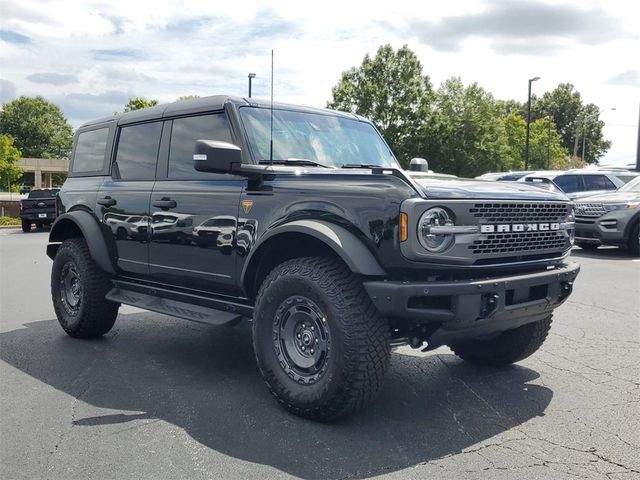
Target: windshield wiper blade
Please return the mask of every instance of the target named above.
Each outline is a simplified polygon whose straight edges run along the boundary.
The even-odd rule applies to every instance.
[[[260,160],[259,163],[262,164],[270,164],[283,165],[306,166],[316,166],[324,168],[334,168],[332,167],[312,160],[300,158],[287,158],[289,159],[269,160]]]
[[[363,163],[361,164],[344,164],[341,168],[349,168],[353,169],[360,168],[385,168],[381,165],[367,164]]]

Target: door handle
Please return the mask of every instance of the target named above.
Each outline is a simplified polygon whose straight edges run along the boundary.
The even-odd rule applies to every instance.
[[[97,203],[104,206],[112,206],[117,204],[116,200],[109,196],[104,197],[97,200]]]
[[[172,200],[168,197],[163,197],[162,199],[153,201],[152,205],[159,208],[164,209],[169,209],[176,208],[178,203],[174,200]]]

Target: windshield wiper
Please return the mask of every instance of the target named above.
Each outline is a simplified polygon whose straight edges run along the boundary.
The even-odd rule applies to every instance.
[[[269,164],[282,165],[305,166],[316,166],[324,168],[334,168],[332,167],[312,160],[300,158],[286,158],[288,159],[272,160],[260,160],[258,164]]]
[[[341,168],[353,169],[360,168],[385,168],[385,167],[381,165],[369,164],[362,163],[360,164],[344,164]]]

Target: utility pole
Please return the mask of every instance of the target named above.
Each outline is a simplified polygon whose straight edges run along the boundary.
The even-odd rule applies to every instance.
[[[527,119],[526,126],[525,149],[525,162],[524,171],[528,170],[529,158],[529,141],[530,133],[531,111],[531,90],[532,82],[536,81],[541,78],[537,76],[528,80],[528,88]]]

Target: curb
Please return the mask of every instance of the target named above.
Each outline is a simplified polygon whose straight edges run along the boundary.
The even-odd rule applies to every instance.
[[[0,226],[0,229],[20,229],[21,227],[21,225],[2,225],[4,226]]]

